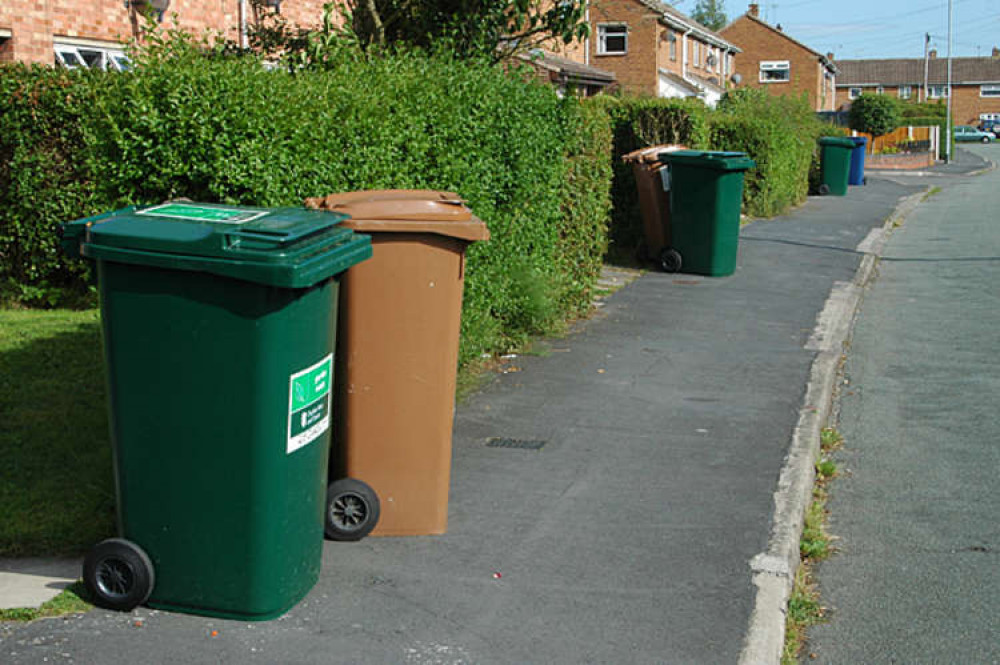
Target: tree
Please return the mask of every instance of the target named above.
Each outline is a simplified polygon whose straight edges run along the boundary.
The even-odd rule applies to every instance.
[[[589,27],[585,20],[585,0],[427,0],[343,0],[324,4],[323,29],[313,32],[291,26],[279,15],[272,12],[251,29],[251,44],[260,49],[286,53],[334,46],[334,42],[350,42],[369,53],[393,45],[413,46],[430,50],[448,50],[460,57],[485,57],[495,61],[501,61],[558,40],[568,43],[588,38]],[[343,28],[333,19],[336,12],[343,17]],[[255,7],[262,4],[262,0],[251,0]]]
[[[848,123],[850,128],[856,131],[867,133],[877,137],[889,133],[898,127],[901,122],[901,115],[899,104],[895,99],[883,94],[863,94],[852,102],[848,116]]]
[[[712,30],[716,32],[728,24],[728,19],[725,13],[723,0],[699,0],[691,14],[691,18]]]

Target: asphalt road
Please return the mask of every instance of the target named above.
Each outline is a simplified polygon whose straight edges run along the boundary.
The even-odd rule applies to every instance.
[[[829,507],[838,553],[820,566],[818,575],[823,604],[832,609],[830,623],[811,629],[806,662],[832,664],[1000,664],[1000,621],[996,603],[1000,595],[1000,444],[1000,358],[1000,170],[977,176],[951,176],[926,179],[941,189],[913,212],[888,240],[875,280],[864,298],[846,364],[846,380],[841,399],[840,429],[847,443],[836,459],[844,474],[833,486]],[[968,151],[1000,162],[1000,145],[970,146]]]

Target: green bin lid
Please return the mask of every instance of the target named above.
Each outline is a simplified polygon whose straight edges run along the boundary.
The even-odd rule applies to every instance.
[[[92,259],[181,270],[200,271],[278,287],[306,288],[341,272],[371,256],[370,238],[340,226],[346,215],[294,207],[272,209],[183,202],[170,202],[142,208],[131,207],[63,225],[63,245],[72,255],[76,244],[80,256]]]
[[[668,152],[660,153],[659,158],[662,162],[686,165],[722,171],[742,171],[757,166],[755,162],[747,157],[746,153],[738,152],[709,151],[679,150]]]
[[[818,138],[818,143],[822,146],[833,146],[853,149],[855,145],[854,141],[848,137],[839,137],[827,136]]]

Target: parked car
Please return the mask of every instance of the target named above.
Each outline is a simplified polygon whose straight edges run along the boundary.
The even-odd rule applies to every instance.
[[[996,135],[992,132],[980,130],[968,125],[959,125],[954,127],[954,140],[957,142],[977,142],[988,143],[996,140]]]

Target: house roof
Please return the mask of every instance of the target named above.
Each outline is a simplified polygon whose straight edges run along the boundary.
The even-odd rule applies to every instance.
[[[740,48],[717,33],[684,14],[673,7],[657,0],[638,0],[641,4],[661,14],[661,18],[669,25],[686,31],[690,30],[703,40],[715,46],[721,47],[734,52],[741,52]]]
[[[818,52],[808,46],[786,34],[784,31],[770,25],[758,17],[746,13],[732,22],[723,29],[723,32],[737,21],[742,19],[746,19],[766,29],[775,35],[784,39],[803,49],[818,59],[831,72],[839,74],[839,63],[836,64],[825,55]]]
[[[924,80],[924,69],[925,61],[922,57],[909,59],[882,59],[842,60],[836,61],[840,71],[837,81],[837,87],[876,85],[922,84]],[[964,84],[1000,83],[1000,58],[984,57],[952,58],[952,84]],[[929,58],[926,62],[928,66],[928,83],[934,85],[947,84],[947,58]]]
[[[601,86],[606,86],[614,82],[616,77],[613,73],[583,64],[540,49],[536,49],[528,53],[520,54],[521,58],[531,63],[537,68],[551,72],[562,78],[570,81]]]

